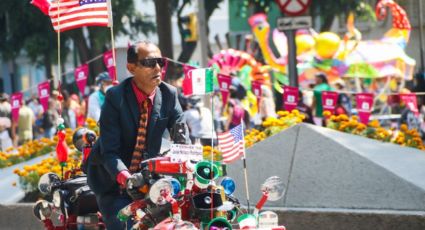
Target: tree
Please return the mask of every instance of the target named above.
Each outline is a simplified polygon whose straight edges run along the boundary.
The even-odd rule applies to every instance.
[[[173,5],[174,7],[173,1],[165,0],[154,0],[155,6],[156,17],[157,27],[157,31],[159,42],[159,47],[161,51],[163,56],[173,58],[173,45],[172,40],[171,21],[171,17],[173,10]]]
[[[370,20],[375,21],[375,16],[374,11],[371,5],[361,0],[312,0],[311,4],[309,8],[310,14],[313,18],[313,22],[317,22],[316,18],[320,18],[318,27],[320,27],[320,31],[329,31],[335,17],[347,16],[350,11],[354,12],[356,16],[362,20]],[[249,12],[258,13],[262,12],[267,14],[271,7],[277,7],[274,0],[243,0],[241,6],[239,16],[249,18]]]
[[[32,62],[36,64],[43,64],[46,70],[47,76],[50,77],[52,62],[57,61],[57,35],[54,31],[49,17],[43,14],[34,6],[30,5],[29,1],[0,1],[0,32],[5,36],[0,36],[0,55],[3,60],[14,62],[17,57],[21,55],[25,55],[29,57]],[[110,29],[106,27],[88,27],[84,33],[82,28],[61,33],[61,59],[64,64],[66,57],[70,50],[71,40],[78,51],[81,64],[111,48],[110,41],[111,43]],[[151,16],[136,12],[133,0],[112,0],[114,31],[114,35],[122,34],[131,36],[140,32],[147,34],[155,29]],[[90,63],[90,73],[89,84],[93,82],[95,76],[100,72],[104,71],[103,61],[99,58],[97,61]]]
[[[329,31],[335,18],[335,17],[342,16],[347,17],[349,12],[354,12],[356,16],[362,20],[369,20],[376,21],[375,13],[371,5],[359,0],[313,0],[310,9],[311,14],[313,18],[317,18],[317,17],[321,19],[320,27],[320,31]]]
[[[177,16],[177,22],[179,29],[181,40],[182,51],[179,56],[178,60],[182,62],[187,62],[193,54],[196,48],[197,40],[187,39],[187,36],[194,36],[190,33],[198,33],[197,28],[190,25],[192,20],[197,17],[197,15],[185,16],[181,15],[183,10],[185,6],[193,2],[190,0],[183,0],[179,7],[178,5]],[[206,14],[205,18],[207,27],[207,38],[209,34],[209,28],[208,23],[211,16],[215,10],[219,8],[219,4],[224,0],[206,0],[205,3],[205,10]],[[210,44],[208,39],[208,53],[209,57],[212,57],[212,53]],[[189,28],[185,29],[183,27],[184,23]]]
[[[38,65],[42,65],[45,67],[47,78],[51,78],[51,62],[56,60],[57,48],[57,43],[56,34],[53,30],[49,18],[44,16],[37,8],[30,5],[29,2],[21,1],[2,1],[0,4],[0,32],[5,35],[0,37],[0,52],[2,60],[10,62],[12,81],[12,85],[13,91],[17,90],[14,84],[15,78],[14,78],[16,66],[15,59],[19,56],[23,54],[29,57],[32,62]],[[66,45],[66,38],[62,40],[62,59],[66,56],[69,51]]]
[[[128,35],[132,38],[139,33],[148,34],[156,29],[155,28],[151,15],[143,15],[135,10],[134,1],[132,0],[116,0],[112,2],[113,22],[114,36],[119,35]],[[86,31],[82,28],[65,32],[65,33],[71,37],[78,51],[81,63],[84,63],[98,55],[101,54],[111,48],[111,41],[110,28],[104,27],[87,27]],[[89,78],[89,84],[93,83],[95,77],[101,72],[105,70],[103,59],[98,59],[90,63],[90,72],[91,78]]]

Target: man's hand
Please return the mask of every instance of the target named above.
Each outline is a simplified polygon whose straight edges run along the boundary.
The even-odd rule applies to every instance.
[[[135,173],[128,177],[126,181],[126,190],[128,194],[133,200],[142,199],[144,198],[145,193],[141,191],[140,191],[145,185],[145,183],[143,175],[140,173]]]

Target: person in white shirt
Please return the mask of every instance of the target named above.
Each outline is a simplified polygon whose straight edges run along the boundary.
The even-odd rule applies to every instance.
[[[99,87],[99,89],[90,94],[88,101],[88,107],[87,118],[91,118],[93,119],[97,122],[99,120],[100,116],[101,108],[104,102],[106,92],[111,86],[112,88],[112,80],[107,72],[101,72],[96,78],[96,83]]]
[[[189,99],[189,109],[184,112],[184,116],[190,132],[190,138],[193,144],[199,143],[203,145],[211,145],[211,138],[214,139],[216,138],[216,134],[213,128],[213,124],[212,115],[210,109],[206,108],[202,102],[201,98],[194,96]]]

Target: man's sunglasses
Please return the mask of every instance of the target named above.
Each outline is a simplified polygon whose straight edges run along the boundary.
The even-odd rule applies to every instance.
[[[138,61],[140,65],[145,67],[152,68],[153,68],[158,64],[161,68],[165,66],[166,60],[165,58],[147,58]]]

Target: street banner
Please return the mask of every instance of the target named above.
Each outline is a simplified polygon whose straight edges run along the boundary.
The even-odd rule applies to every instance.
[[[356,94],[356,107],[358,111],[359,118],[361,123],[366,124],[366,126],[369,121],[369,118],[371,114],[373,103],[373,94],[371,93],[358,93],[360,94]]]
[[[298,102],[299,98],[298,97],[298,87],[286,86],[287,85],[283,86],[284,93],[283,94],[283,98],[284,108],[285,110],[290,112],[297,107]]]
[[[113,80],[117,79],[115,75],[115,73],[116,73],[113,59],[113,55],[112,50],[108,50],[110,51],[106,51],[103,56],[105,66],[106,66],[108,72],[111,79]]]
[[[86,88],[89,71],[89,69],[88,64],[83,64],[75,69],[74,75],[75,77],[75,81],[77,85],[77,86],[81,93],[84,98],[85,94],[85,88]]]
[[[335,114],[335,110],[337,102],[338,97],[338,93],[337,92],[329,91],[322,91],[322,101],[323,111],[329,111],[332,115]]]
[[[11,95],[11,110],[12,118],[13,122],[18,122],[19,116],[19,110],[21,106],[21,102],[23,97],[23,93],[21,92],[16,92]]]
[[[408,108],[416,115],[414,116],[419,116],[419,110],[418,110],[416,94],[410,93],[406,94],[399,94],[400,96],[401,101],[403,101]]]
[[[230,93],[229,90],[231,83],[232,78],[229,76],[222,74],[218,74],[218,79],[220,91],[221,92],[222,98],[223,108],[226,104],[227,105],[228,98]]]
[[[262,95],[261,83],[256,81],[252,81],[251,85],[251,89],[255,96],[256,96],[257,100],[257,108],[259,112],[260,109],[260,102]]]
[[[46,81],[39,84],[38,85],[38,95],[40,103],[42,106],[44,111],[47,111],[48,107],[48,103],[50,95],[50,85],[49,81]]]

